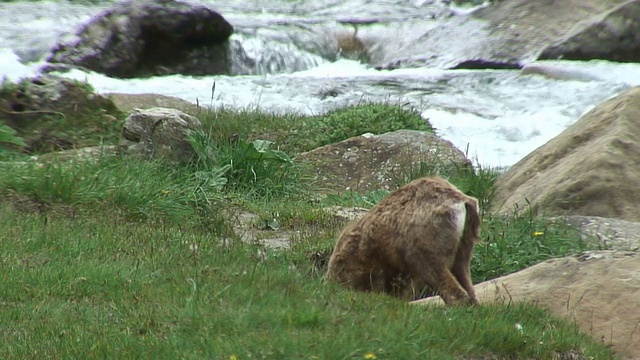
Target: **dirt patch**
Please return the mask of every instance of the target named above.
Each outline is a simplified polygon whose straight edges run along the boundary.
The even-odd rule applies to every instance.
[[[10,191],[3,195],[0,202],[8,203],[15,212],[26,214],[45,215],[49,216],[69,218],[75,218],[78,212],[76,208],[70,205],[62,203],[53,203],[31,196],[19,194],[13,191]]]

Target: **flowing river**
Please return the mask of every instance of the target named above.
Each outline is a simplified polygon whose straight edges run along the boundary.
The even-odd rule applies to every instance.
[[[427,67],[391,70],[379,70],[339,52],[334,45],[336,37],[356,32],[353,22],[367,22],[371,25],[357,25],[358,36],[365,41],[392,35],[398,42],[410,41],[416,29],[436,26],[440,18],[467,12],[471,9],[451,7],[446,1],[426,0],[297,0],[206,1],[190,1],[205,5],[221,13],[236,29],[232,38],[255,63],[255,67],[246,71],[251,75],[194,77],[188,76],[168,76],[143,79],[114,79],[96,73],[73,70],[59,75],[87,81],[100,93],[159,93],[214,107],[256,108],[271,112],[296,112],[318,114],[335,108],[366,102],[384,102],[415,107],[436,128],[439,135],[455,144],[481,166],[508,167],[561,132],[594,106],[631,86],[640,85],[640,64],[623,64],[601,61],[580,62],[558,61],[540,63],[572,76],[555,79],[533,74],[526,75],[517,70],[446,70]],[[109,6],[111,2],[101,2],[97,5],[80,5],[63,1],[51,2],[22,2],[0,3],[0,75],[13,81],[37,74],[52,46],[62,37],[75,31],[78,26]]]

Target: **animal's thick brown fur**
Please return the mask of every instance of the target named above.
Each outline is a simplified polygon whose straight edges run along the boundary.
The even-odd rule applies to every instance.
[[[326,278],[358,290],[384,292],[412,300],[430,291],[439,294],[447,305],[478,304],[470,276],[470,263],[473,247],[480,239],[481,221],[478,212],[478,203],[476,199],[466,195],[444,179],[437,177],[429,177],[415,180],[393,192],[374,207],[360,220],[346,227],[340,235],[329,262]]]

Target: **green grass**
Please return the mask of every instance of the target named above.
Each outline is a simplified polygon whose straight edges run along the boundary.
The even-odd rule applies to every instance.
[[[412,306],[388,296],[353,292],[322,281],[322,273],[312,255],[329,251],[345,222],[323,209],[330,205],[371,207],[388,193],[382,190],[362,194],[351,192],[322,197],[306,166],[292,160],[299,152],[366,131],[378,133],[403,127],[430,129],[429,124],[416,122],[415,112],[386,104],[339,110],[324,117],[280,116],[250,111],[207,113],[202,118],[206,131],[192,137],[200,159],[182,167],[109,155],[95,161],[33,163],[21,157],[0,164],[0,345],[0,359],[65,358],[298,359],[479,359],[484,358],[551,359],[575,352],[594,359],[614,358],[609,349],[580,332],[571,324],[529,304],[485,305],[473,308],[436,308]],[[476,247],[471,271],[476,282],[510,273],[544,260],[578,252],[588,247],[573,231],[527,213],[504,217],[484,214],[483,243]],[[237,212],[256,213],[255,228],[276,229],[292,234],[291,250],[273,250],[241,241],[234,230]],[[491,202],[496,172],[489,169],[450,168],[449,180],[487,205]],[[433,171],[426,163],[396,174],[398,185]],[[336,117],[352,124],[341,127]]]
[[[397,130],[406,129],[419,130],[433,132],[434,130],[428,122],[422,118],[417,110],[395,104],[378,104],[364,103],[350,107],[338,109],[319,116],[305,116],[293,113],[284,115],[271,114],[249,109],[239,111],[224,109],[217,111],[203,114],[202,121],[206,131],[212,135],[212,139],[216,142],[224,142],[232,138],[251,139],[263,139],[272,141],[278,145],[280,149],[286,152],[295,154],[312,150],[318,147],[343,140],[366,133],[380,134]]]
[[[157,216],[178,222],[189,216],[193,216],[197,210],[194,204],[201,196],[185,171],[176,171],[160,163],[146,163],[114,157],[105,157],[96,162],[85,161],[74,164],[52,162],[43,165],[28,163],[4,163],[0,175],[0,185],[2,189],[27,197],[36,202],[45,203],[64,203],[72,206],[81,205],[88,207],[105,207],[117,210],[127,217],[134,219],[145,219]],[[206,194],[210,198],[217,194]]]
[[[507,217],[486,214],[483,219],[483,242],[475,246],[472,267],[472,276],[474,283],[484,281],[515,272],[546,260],[573,254],[578,254],[586,250],[592,250],[597,248],[596,244],[583,241],[578,231],[544,218],[534,218],[527,214],[517,214]]]
[[[28,146],[27,145],[22,138],[18,136],[16,131],[8,126],[0,123],[0,160],[9,160],[15,157],[15,152],[22,147]]]
[[[539,309],[525,305],[485,306],[469,309],[442,309],[411,306],[387,296],[351,292],[323,282],[320,276],[310,274],[302,267],[297,267],[294,255],[234,242],[228,247],[220,246],[220,239],[198,231],[182,231],[177,227],[113,219],[108,214],[97,213],[73,219],[20,214],[4,205],[0,210],[1,274],[3,285],[0,342],[0,357],[4,359],[35,358],[142,358],[226,359],[233,355],[240,359],[256,358],[361,359],[370,352],[380,359],[450,359],[494,355],[500,358],[553,358],[554,354],[575,351],[597,359],[610,358],[609,350],[579,333],[573,325],[560,321]]]

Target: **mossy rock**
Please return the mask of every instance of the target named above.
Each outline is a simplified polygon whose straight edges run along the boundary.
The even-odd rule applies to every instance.
[[[427,168],[432,173],[449,173],[452,169],[471,168],[471,164],[463,152],[456,148],[449,142],[441,139],[429,132],[412,130],[401,130],[380,135],[366,134],[325,146],[300,155],[295,159],[307,162],[313,167],[318,182],[326,185],[326,193],[340,193],[348,190],[363,193],[379,189],[393,190],[414,178],[424,175],[418,173]]]
[[[116,144],[119,138],[120,130],[124,117],[123,113],[119,111],[110,99],[94,93],[90,85],[73,80],[47,75],[43,75],[13,83],[5,81],[0,89],[0,123],[8,126],[16,131],[18,136],[25,139],[27,145],[23,150],[28,153],[43,153],[60,150],[105,144]]]

